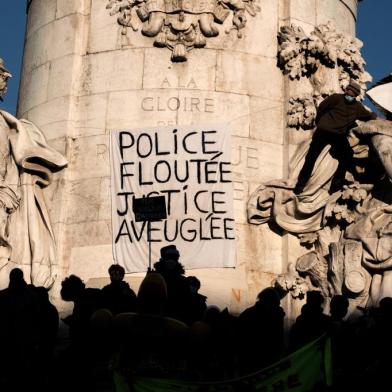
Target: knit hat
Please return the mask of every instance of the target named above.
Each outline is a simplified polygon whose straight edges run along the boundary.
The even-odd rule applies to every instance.
[[[347,87],[346,86],[346,90],[350,90],[351,91],[357,96],[361,94],[361,87],[358,83],[351,79]]]
[[[180,255],[180,254],[175,245],[170,245],[168,246],[162,247],[160,251],[161,257],[161,259],[166,259],[169,257],[179,257]]]

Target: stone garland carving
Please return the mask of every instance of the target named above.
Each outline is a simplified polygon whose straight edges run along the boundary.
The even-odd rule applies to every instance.
[[[231,30],[236,30],[238,38],[242,37],[242,30],[247,24],[247,15],[254,17],[260,10],[256,0],[207,0],[203,1],[195,0],[109,0],[106,8],[110,10],[110,15],[118,15],[117,21],[123,27],[122,34],[126,34],[128,27],[137,32],[137,27],[133,20],[135,13],[143,23],[142,34],[149,37],[155,37],[155,45],[159,47],[166,47],[172,50],[172,61],[177,62],[187,61],[187,52],[194,48],[205,47],[207,38],[219,35],[217,24],[222,24],[232,13],[232,26],[225,31],[229,34]]]
[[[336,30],[333,24],[329,23],[317,26],[311,34],[307,35],[302,28],[293,24],[289,26],[283,26],[278,35],[279,49],[278,56],[279,66],[291,81],[307,78],[312,86],[313,94],[306,93],[290,99],[288,110],[288,127],[307,129],[313,128],[316,111],[316,107],[321,100],[333,93],[340,93],[347,85],[350,79],[356,80],[365,92],[367,82],[371,81],[371,77],[364,69],[365,63],[360,53],[363,43],[358,39]],[[363,92],[361,98],[365,97]]]
[[[277,277],[274,283],[274,287],[279,291],[285,293],[289,292],[292,298],[297,299],[304,299],[307,291],[309,290],[309,286],[306,280],[298,275],[295,266],[291,263],[289,263],[288,268],[286,273]]]
[[[287,113],[288,117],[288,121],[287,123],[289,127],[306,129],[310,129],[314,128],[314,122],[316,115],[316,107],[314,102],[315,98],[312,94],[306,94],[304,95],[300,95],[294,96],[289,99],[288,111]]]

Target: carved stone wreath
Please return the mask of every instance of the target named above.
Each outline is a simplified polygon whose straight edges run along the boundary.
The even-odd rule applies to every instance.
[[[156,37],[154,44],[159,47],[166,47],[172,50],[172,61],[177,62],[187,61],[187,52],[194,48],[200,48],[206,46],[206,38],[214,37],[219,35],[217,24],[222,24],[232,13],[232,26],[225,31],[229,34],[231,30],[236,30],[238,38],[242,37],[242,29],[246,26],[248,14],[254,17],[260,10],[256,0],[109,0],[106,8],[110,10],[110,15],[118,15],[117,21],[123,27],[122,34],[126,34],[128,29],[138,30],[133,21],[135,10],[138,17],[143,23],[142,34],[149,37]]]

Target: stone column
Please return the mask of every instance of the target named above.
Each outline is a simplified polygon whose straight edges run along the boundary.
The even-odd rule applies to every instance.
[[[231,133],[233,178],[238,260],[236,269],[208,269],[191,271],[202,281],[202,293],[208,296],[208,302],[239,311],[253,302],[260,289],[270,285],[273,278],[286,268],[287,255],[291,250],[287,234],[273,232],[266,226],[248,225],[246,217],[246,205],[249,195],[260,183],[285,176],[290,153],[299,138],[286,128],[286,104],[290,93],[282,73],[277,66],[277,36],[280,26],[295,22],[309,31],[317,24],[333,20],[340,29],[354,34],[356,0],[259,0],[260,11],[254,16],[247,14],[247,22],[240,35],[233,27],[233,12],[222,25],[216,25],[220,35],[206,39],[206,46],[189,51],[186,62],[171,62],[172,52],[167,48],[153,47],[154,39],[141,34],[142,22],[134,13],[131,21],[138,31],[120,26],[107,8],[108,0],[32,0],[29,12],[19,104],[19,116],[31,120],[41,128],[49,141],[68,157],[69,167],[55,182],[47,196],[58,242],[59,280],[71,273],[79,275],[91,285],[101,286],[109,265],[113,263],[111,237],[109,131],[114,129],[161,125],[180,125],[224,122],[230,125]],[[142,278],[140,274],[130,277],[132,286]]]

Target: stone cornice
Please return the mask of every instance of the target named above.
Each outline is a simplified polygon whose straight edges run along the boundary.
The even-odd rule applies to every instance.
[[[362,1],[363,0],[338,0],[340,1],[350,10],[356,20],[357,14],[357,10],[358,2]],[[34,0],[26,0],[26,11],[28,12],[30,6],[33,1]]]
[[[356,21],[357,18],[357,11],[358,3],[364,0],[337,0],[340,1],[349,9],[353,16]],[[28,13],[30,7],[33,0],[26,0],[26,12]]]

